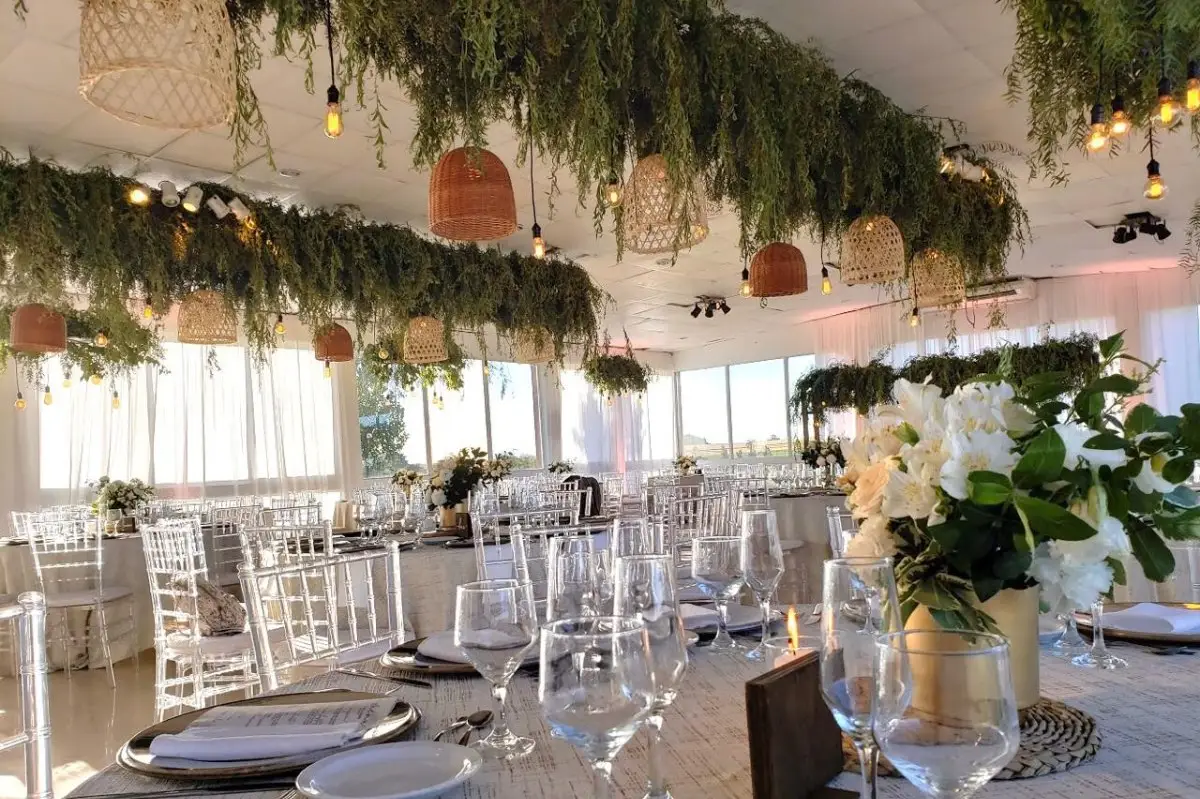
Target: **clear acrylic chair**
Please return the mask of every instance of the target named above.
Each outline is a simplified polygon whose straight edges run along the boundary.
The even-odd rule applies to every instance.
[[[252,641],[247,631],[229,635],[204,635],[201,628],[199,581],[210,579],[201,528],[196,517],[177,520],[162,520],[141,530],[155,624],[155,706],[159,721],[173,711],[192,710],[206,707],[214,698],[233,692],[253,693],[259,685]]]
[[[326,521],[313,524],[289,524],[249,525],[238,528],[243,563],[249,561],[259,566],[285,562],[291,560],[324,557],[333,553],[333,537],[331,523]]]
[[[258,524],[263,525],[294,526],[319,524],[323,519],[321,506],[317,504],[279,504],[261,510],[258,515]]]
[[[62,645],[65,667],[70,678],[75,652],[80,649],[89,661],[92,634],[98,637],[109,675],[110,685],[115,688],[112,652],[112,642],[128,639],[131,655],[136,659],[137,630],[131,588],[120,585],[105,585],[103,577],[103,548],[99,525],[92,521],[69,520],[53,522],[34,522],[30,543],[39,589],[45,596],[50,615],[47,633],[51,646]],[[78,627],[72,617],[76,611],[84,611],[84,617]]]
[[[591,493],[585,489],[563,488],[557,488],[548,490],[540,490],[538,496],[540,508],[551,508],[562,509],[564,517],[569,517],[569,524],[578,524],[581,516],[590,515]]]
[[[831,504],[826,510],[830,552],[832,558],[843,558],[849,540],[857,531],[857,522],[848,510]]]
[[[727,511],[728,494],[702,494],[671,500],[664,520],[666,545],[674,554],[681,589],[695,585],[691,578],[691,552],[693,540],[698,537],[729,534],[731,529],[729,515]]]
[[[0,625],[7,627],[16,624],[20,655],[18,672],[20,705],[20,731],[9,737],[0,739],[0,752],[21,746],[25,749],[25,786],[27,799],[53,799],[53,778],[50,739],[49,688],[46,637],[46,601],[41,593],[27,592],[21,594],[13,604],[0,605]]]
[[[209,580],[222,587],[239,585],[237,569],[243,558],[240,530],[249,528],[255,524],[261,506],[255,502],[241,505],[214,506],[209,513],[210,525],[207,529],[205,549],[209,570]]]
[[[291,670],[302,666],[330,669],[374,660],[405,639],[398,542],[387,540],[383,549],[290,562],[261,567],[248,560],[239,568],[248,618],[262,690],[274,690]],[[278,635],[271,630],[274,624],[281,624]]]

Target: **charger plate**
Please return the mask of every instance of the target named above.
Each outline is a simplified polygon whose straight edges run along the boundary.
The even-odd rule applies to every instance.
[[[149,748],[155,736],[180,732],[211,708],[190,712],[171,718],[142,731],[125,743],[118,752],[115,762],[131,771],[160,778],[200,781],[296,773],[312,763],[336,753],[374,744],[394,741],[413,728],[422,717],[416,707],[400,699],[394,699],[394,706],[389,713],[359,739],[342,747],[323,749],[290,756],[245,761],[207,762],[151,756]],[[296,704],[321,704],[383,698],[380,694],[341,690],[310,693],[280,694],[227,703],[238,706],[262,706]]]
[[[1185,633],[1155,633],[1125,630],[1111,626],[1106,619],[1103,625],[1105,639],[1128,641],[1132,643],[1143,643],[1177,645],[1200,645],[1200,633],[1189,632]],[[1090,612],[1078,611],[1074,614],[1078,628],[1091,632],[1092,625]],[[1105,603],[1104,608],[1105,614],[1127,609],[1141,603]],[[1200,610],[1200,604],[1173,602],[1159,602],[1152,604],[1196,610]]]

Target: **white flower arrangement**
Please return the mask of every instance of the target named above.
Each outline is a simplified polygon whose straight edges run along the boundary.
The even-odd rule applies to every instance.
[[[90,485],[97,493],[94,505],[97,512],[112,510],[128,512],[146,504],[155,496],[155,488],[136,478],[129,481],[111,480],[105,475]]]
[[[487,483],[494,483],[509,476],[513,469],[513,459],[510,453],[500,453],[493,459],[485,462],[483,467],[484,473],[484,481]]]
[[[425,477],[414,469],[401,469],[394,473],[391,479],[391,483],[398,488],[407,489],[419,484]]]
[[[697,461],[694,457],[686,455],[681,455],[675,459],[674,466],[677,472],[684,475],[688,474],[697,467]]]
[[[472,490],[486,479],[485,466],[487,461],[485,451],[475,448],[464,448],[454,455],[435,464],[427,479],[426,488],[426,498],[431,510],[436,507],[450,508],[465,501]]]
[[[845,466],[845,459],[843,448],[843,443],[841,439],[834,438],[818,444],[804,448],[799,454],[801,461],[814,468],[822,468],[826,466]]]
[[[574,471],[574,465],[571,461],[560,460],[552,463],[547,467],[547,471],[554,474],[568,474]]]

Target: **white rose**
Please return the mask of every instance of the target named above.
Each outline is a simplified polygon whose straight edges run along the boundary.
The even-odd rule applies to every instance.
[[[847,503],[856,519],[862,519],[879,514],[882,507],[883,493],[888,481],[889,472],[895,468],[895,461],[888,459],[873,464],[863,471],[856,481],[854,491],[849,495]]]
[[[434,489],[430,495],[430,504],[438,506],[442,506],[445,505],[447,497],[444,491],[439,489]]]
[[[887,526],[887,521],[881,517],[877,516],[865,520],[861,523],[858,530],[850,539],[846,547],[845,556],[855,558],[877,558],[894,556],[897,552],[894,540]]]

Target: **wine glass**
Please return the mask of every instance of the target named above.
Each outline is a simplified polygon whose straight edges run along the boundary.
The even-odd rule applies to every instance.
[[[1084,652],[1088,649],[1088,645],[1079,632],[1073,611],[1058,616],[1064,625],[1062,633],[1051,645],[1052,654],[1069,659]]]
[[[600,584],[602,580],[599,553],[582,551],[577,551],[548,557],[550,568],[546,615],[547,621],[576,617],[599,616],[602,603]]]
[[[1091,609],[1093,642],[1090,650],[1074,657],[1071,661],[1073,665],[1086,668],[1097,668],[1105,670],[1117,670],[1127,668],[1129,663],[1124,659],[1109,653],[1106,647],[1103,631],[1103,602],[1098,600],[1092,604]]]
[[[762,611],[762,631],[759,645],[745,654],[747,659],[758,661],[766,657],[765,642],[769,636],[771,616],[771,600],[785,569],[781,543],[778,535],[776,513],[773,509],[742,510],[741,523],[741,544],[746,584],[754,595]]]
[[[645,625],[640,619],[608,616],[565,619],[549,623],[542,628],[539,692],[543,715],[555,736],[565,739],[583,753],[592,766],[595,799],[607,799],[611,794],[612,760],[653,710],[656,699],[655,680],[650,643]]]
[[[720,652],[734,652],[743,648],[732,639],[727,629],[729,601],[736,598],[745,583],[745,575],[740,536],[706,536],[692,539],[692,577],[701,591],[715,602],[718,613],[718,633],[708,648]]]
[[[531,583],[503,579],[472,582],[458,586],[456,593],[456,613],[454,641],[469,661],[490,684],[497,709],[492,733],[475,745],[484,753],[502,759],[510,759],[528,754],[534,747],[533,739],[516,736],[508,727],[505,712],[507,686],[513,675],[537,640],[537,627]]]
[[[688,662],[685,634],[677,608],[674,576],[675,566],[673,557],[666,554],[628,556],[617,558],[615,570],[615,613],[619,616],[640,618],[645,625],[652,657],[656,693],[652,711],[645,724],[650,736],[648,751],[648,785],[645,799],[667,799],[671,798],[661,764],[661,738],[664,710],[674,702]]]
[[[823,696],[840,728],[851,740],[858,754],[862,774],[861,799],[874,799],[878,750],[872,735],[872,700],[875,694],[877,635],[902,629],[891,558],[843,558],[824,561],[822,620],[822,642],[820,675]]]
[[[660,554],[665,552],[664,539],[662,525],[645,519],[617,519],[613,523],[610,535],[609,547],[613,558],[617,558],[630,555],[641,555]]]
[[[912,631],[881,634],[876,647],[878,673],[874,735],[883,754],[922,794],[932,797],[970,797],[1012,759],[1020,745],[1019,719],[1010,669],[1008,640],[998,635],[963,630]]]

